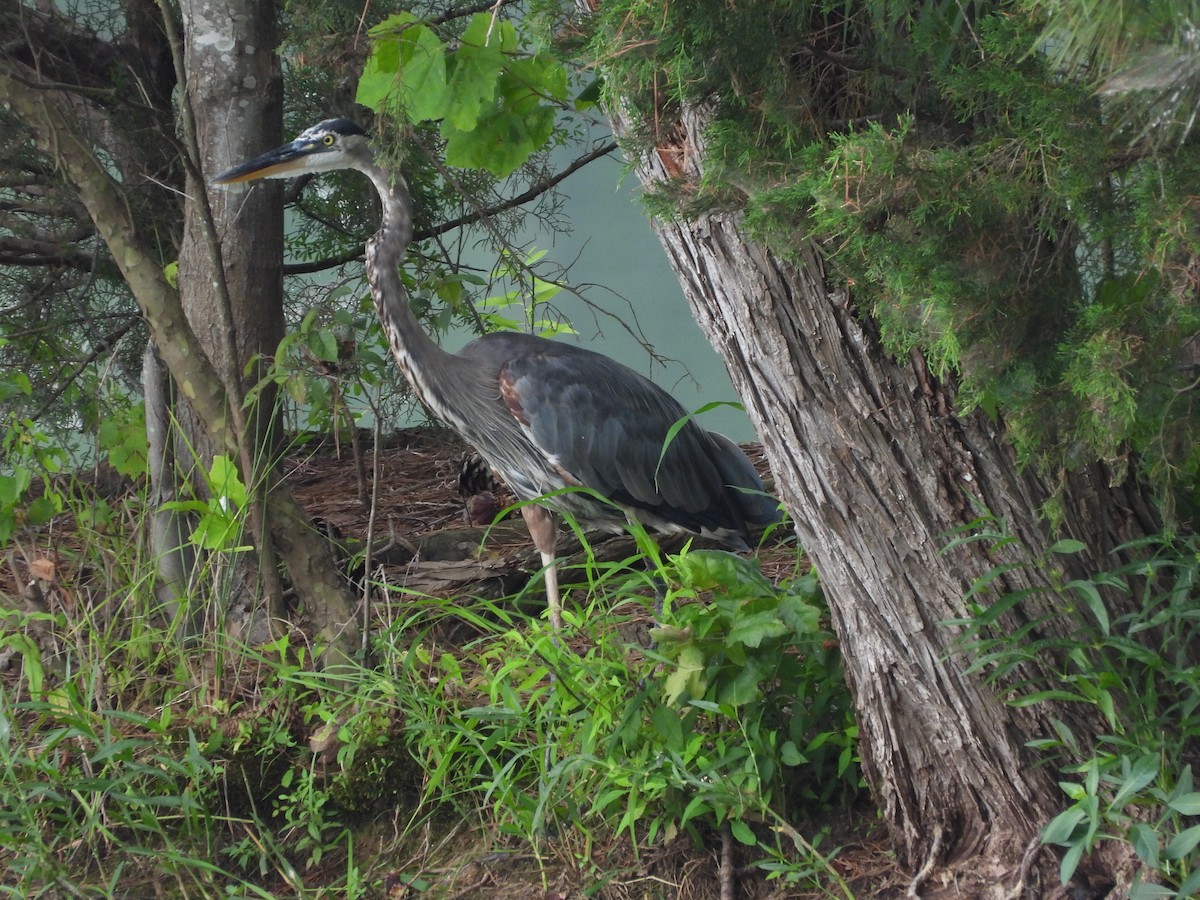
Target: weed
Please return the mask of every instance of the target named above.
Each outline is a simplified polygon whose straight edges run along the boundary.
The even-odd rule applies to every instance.
[[[994,625],[1000,612],[1028,600],[1028,592],[1004,595],[989,606],[974,604],[974,617],[961,622],[977,668],[989,667],[993,678],[1009,675],[1029,653],[1054,650],[1063,661],[1063,670],[1051,686],[1027,685],[1012,703],[1027,706],[1049,700],[1094,706],[1109,729],[1096,737],[1090,750],[1062,720],[1054,720],[1055,734],[1030,742],[1030,746],[1061,759],[1075,760],[1062,769],[1067,778],[1059,783],[1069,803],[1043,830],[1042,842],[1064,848],[1059,874],[1065,885],[1085,855],[1104,841],[1125,841],[1147,869],[1130,891],[1132,900],[1191,897],[1200,890],[1200,791],[1195,790],[1193,775],[1196,741],[1200,734],[1200,672],[1191,658],[1200,636],[1200,619],[1197,615],[1197,581],[1200,574],[1200,539],[1155,536],[1117,549],[1134,560],[1110,570],[1047,589],[1065,612],[1086,610],[1070,636],[1040,640],[1035,648],[1018,636],[996,633]],[[1111,620],[1102,592],[1114,591],[1138,598],[1137,610]],[[1052,555],[1079,553],[1083,544],[1062,540],[1029,564],[1049,569]],[[971,591],[978,595],[1009,564],[991,571]],[[988,540],[1012,543],[1002,526],[984,533]]]

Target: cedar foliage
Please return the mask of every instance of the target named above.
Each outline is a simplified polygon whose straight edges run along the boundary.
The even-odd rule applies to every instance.
[[[858,310],[876,320],[888,349],[899,357],[919,350],[937,376],[957,382],[960,412],[978,408],[1004,422],[1022,459],[1049,476],[1101,459],[1119,477],[1144,477],[1153,485],[1168,522],[1194,524],[1200,445],[1197,441],[1197,221],[1194,193],[1200,162],[1197,140],[1137,142],[1095,92],[1095,72],[1059,65],[1042,3],[893,2],[657,3],[623,0],[604,4],[594,22],[591,51],[609,73],[608,89],[639,110],[646,147],[669,147],[669,124],[684,103],[711,111],[703,184],[675,186],[656,198],[655,213],[678,216],[713,207],[741,209],[753,234],[784,255],[805,236],[822,240],[831,276],[847,285]]]

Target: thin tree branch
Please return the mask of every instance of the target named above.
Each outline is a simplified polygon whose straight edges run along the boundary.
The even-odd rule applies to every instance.
[[[619,146],[614,142],[609,142],[575,160],[565,168],[551,177],[530,187],[525,191],[491,206],[478,208],[470,213],[429,228],[414,233],[413,243],[434,238],[459,228],[485,221],[499,213],[521,206],[538,198],[587,165],[614,152]],[[310,274],[337,267],[362,258],[364,250],[360,247],[335,256],[309,262],[285,264],[284,275],[297,275]],[[483,8],[491,9],[491,3]]]
[[[58,387],[48,396],[40,407],[33,413],[32,418],[36,420],[41,419],[83,372],[90,365],[99,357],[114,347],[134,326],[139,320],[135,317],[131,317],[125,325],[101,339],[93,349],[77,363],[71,372],[62,379]]]

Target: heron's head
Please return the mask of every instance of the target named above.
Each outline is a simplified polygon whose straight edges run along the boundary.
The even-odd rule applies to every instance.
[[[367,135],[358,125],[346,119],[336,118],[323,121],[307,129],[291,142],[233,167],[212,178],[214,184],[232,184],[267,178],[286,178],[350,168],[360,169],[371,163],[371,151]]]

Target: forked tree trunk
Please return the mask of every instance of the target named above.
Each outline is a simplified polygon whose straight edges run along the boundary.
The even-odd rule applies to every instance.
[[[216,451],[237,458],[243,448],[255,459],[255,448],[246,443],[231,424],[234,411],[225,382],[196,335],[181,304],[179,292],[168,284],[160,260],[146,248],[151,244],[150,225],[133,217],[131,204],[113,178],[107,159],[113,155],[110,147],[99,153],[95,139],[78,115],[76,99],[19,62],[5,59],[0,67],[0,101],[31,126],[41,148],[69,178],[127,282],[179,394],[188,396]],[[286,486],[270,480],[265,486],[270,537],[304,603],[306,616],[316,633],[311,636],[326,667],[342,664],[360,649],[360,635],[355,614],[355,598],[334,563],[327,540],[318,535]],[[197,282],[214,282],[220,277],[202,254],[194,254],[195,268],[190,262],[179,269],[180,280],[198,288]],[[167,607],[191,594],[185,559],[167,573]],[[180,523],[163,520],[159,532],[168,551],[179,539]],[[282,301],[260,295],[249,285],[236,293],[239,302],[250,305]],[[203,22],[201,27],[234,28],[228,12]],[[196,35],[236,48],[237,42],[211,30]],[[159,427],[173,419],[148,412],[148,418]],[[164,450],[152,465],[158,467],[169,464]],[[231,223],[226,241],[240,240]],[[225,221],[237,221],[232,208]],[[191,190],[202,190],[202,186],[193,180]]]
[[[1038,766],[1024,742],[1051,733],[1049,717],[1056,716],[1084,736],[1101,727],[1081,705],[1016,710],[1003,703],[956,649],[957,631],[940,623],[967,615],[963,596],[975,579],[1019,552],[992,554],[980,543],[943,552],[948,532],[989,513],[1002,519],[1024,546],[1039,552],[1053,542],[1038,514],[1048,491],[1031,473],[1019,471],[1001,425],[981,415],[956,416],[952,387],[936,382],[921,359],[889,360],[870,323],[862,320],[850,295],[826,281],[820,254],[812,242],[797,247],[789,262],[745,238],[737,211],[718,211],[687,220],[654,223],[700,326],[722,356],[766,450],[782,499],[792,514],[799,539],[821,574],[857,707],[862,765],[905,863],[915,872],[931,863],[933,878],[971,878],[966,896],[1002,895],[1013,886],[1026,849],[1039,828],[1062,807],[1052,768]],[[1100,473],[1080,476],[1069,490],[1066,529],[1099,553],[1155,527],[1154,517],[1137,491],[1109,490]],[[697,181],[704,158],[703,121],[693,114],[673,129],[659,127],[672,138],[640,161],[639,174],[648,186]],[[1016,590],[1046,577],[1042,573],[1016,569],[999,586]],[[1069,620],[1050,627],[1070,631]],[[1038,677],[1032,664],[1021,675]]]

